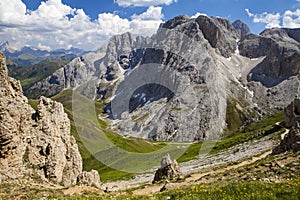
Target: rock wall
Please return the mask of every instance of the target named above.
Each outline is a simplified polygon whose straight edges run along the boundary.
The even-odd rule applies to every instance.
[[[20,82],[8,76],[4,55],[0,52],[0,78],[1,82],[0,89],[0,172],[0,180],[20,178],[27,176],[38,178],[44,181],[48,181],[66,186],[76,184],[77,178],[82,172],[82,159],[77,146],[75,139],[70,133],[70,122],[65,112],[62,104],[43,97],[40,98],[37,110],[35,110],[28,104],[28,100],[22,93]]]

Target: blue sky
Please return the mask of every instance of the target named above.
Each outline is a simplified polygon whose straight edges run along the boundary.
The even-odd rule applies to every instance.
[[[145,35],[154,33],[159,24],[178,15],[185,14],[192,17],[198,13],[227,18],[232,22],[237,19],[240,19],[248,25],[253,33],[260,33],[264,28],[279,27],[300,28],[300,0],[43,0],[1,0],[0,5],[0,41],[8,40],[13,45],[17,47],[28,45],[46,49],[66,48],[77,47],[92,50],[99,48],[110,36],[128,31],[132,32],[136,35]]]

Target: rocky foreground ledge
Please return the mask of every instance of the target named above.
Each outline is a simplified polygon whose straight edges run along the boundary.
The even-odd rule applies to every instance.
[[[45,97],[40,97],[37,109],[36,111],[28,104],[28,100],[23,94],[20,82],[8,76],[8,72],[4,55],[0,52],[0,183],[5,180],[28,178],[36,179],[65,186],[69,186],[77,184],[92,185],[100,187],[100,180],[98,172],[94,170],[87,172],[82,172],[82,159],[77,146],[75,139],[70,133],[70,122],[65,112],[62,104]]]

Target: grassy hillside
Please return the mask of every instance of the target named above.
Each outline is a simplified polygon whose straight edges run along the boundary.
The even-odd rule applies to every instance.
[[[158,142],[147,140],[132,138],[125,138],[120,136],[108,128],[108,124],[104,121],[99,119],[95,121],[97,115],[102,114],[103,110],[102,111],[103,104],[98,102],[96,103],[84,97],[80,96],[81,100],[79,102],[81,111],[77,112],[82,116],[77,116],[80,120],[75,123],[72,108],[72,90],[65,90],[60,93],[52,97],[52,99],[63,103],[65,110],[71,121],[71,133],[76,138],[83,161],[84,170],[97,169],[103,182],[131,178],[134,174],[113,169],[100,162],[96,157],[104,156],[107,151],[112,152],[117,148],[134,153],[150,153],[155,151],[170,152],[176,154],[178,149],[178,143],[162,142]],[[284,129],[274,124],[283,120],[282,112],[274,115],[266,117],[265,119],[251,124],[238,131],[231,133],[228,137],[218,141],[210,152],[211,155],[227,149],[232,146],[256,139],[259,139],[267,135],[275,133],[281,133]],[[176,160],[179,162],[185,162],[194,159],[199,155],[199,151],[202,146],[202,142],[197,142],[188,144],[182,143],[182,145],[188,147],[186,151]],[[128,161],[126,157],[119,157],[116,155],[116,163],[127,163],[134,166],[134,162],[142,163],[137,160],[132,160]],[[90,138],[81,138],[77,131],[78,127],[81,130],[88,130]],[[103,143],[103,147],[101,147],[101,140],[108,140],[114,145],[111,147],[104,147],[107,143]],[[154,164],[159,165],[159,162],[153,163],[149,160],[143,165],[138,166],[146,168]],[[29,100],[30,103],[35,109],[37,104],[37,100]],[[96,147],[93,149],[87,149],[85,144],[91,144]],[[92,114],[87,115],[87,110],[91,110]]]
[[[232,146],[246,142],[252,140],[259,139],[267,135],[275,133],[280,133],[285,130],[281,127],[275,124],[277,122],[282,122],[283,120],[283,116],[282,112],[280,112],[270,116],[266,116],[265,119],[252,123],[246,126],[240,130],[233,132],[227,137],[217,142],[210,153],[211,154],[215,154],[223,150],[225,150]],[[178,162],[185,162],[194,159],[199,155],[199,151],[202,145],[202,142],[197,142],[193,144],[187,149],[187,150],[178,160]]]

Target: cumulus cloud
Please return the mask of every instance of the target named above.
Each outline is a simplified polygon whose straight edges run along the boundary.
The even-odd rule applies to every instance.
[[[164,17],[162,13],[162,7],[158,7],[150,6],[147,11],[139,15],[134,14],[131,18],[134,20],[159,20],[163,18]]]
[[[119,6],[126,7],[132,6],[141,7],[145,7],[161,5],[166,4],[164,5],[169,5],[173,3],[177,2],[177,0],[115,0],[113,1],[119,5]]]
[[[254,14],[249,11],[249,9],[245,9],[249,17],[253,18],[253,22],[256,23],[264,23],[266,24],[266,28],[273,28],[277,27],[292,28],[300,28],[300,9],[298,9],[294,11],[289,10],[285,11],[283,15],[279,14],[281,13],[276,13],[274,14],[265,12],[261,14]]]
[[[280,13],[278,13],[274,14],[265,12],[261,14],[254,14],[249,11],[249,9],[245,9],[246,13],[247,11],[248,16],[253,18],[253,22],[256,23],[264,23],[266,24],[266,28],[281,27],[280,24],[280,20],[281,18]]]
[[[28,10],[25,4],[20,0],[1,0],[0,5],[0,40],[8,40],[14,45],[19,48],[27,44],[45,49],[65,48],[69,48],[73,46],[90,50],[98,48],[111,36],[117,34],[121,34],[129,31],[139,35],[150,35],[154,33],[162,22],[163,15],[161,7],[150,6],[144,13],[139,14],[134,14],[130,19],[122,18],[115,13],[99,13],[97,20],[91,20],[89,16],[81,9],[76,9],[62,3],[62,0],[49,0],[42,2],[36,10]]]
[[[294,12],[289,10],[285,11],[284,15],[283,16],[283,26],[289,28],[300,28],[300,9],[298,9],[295,11]],[[300,0],[299,1],[300,3]]]

